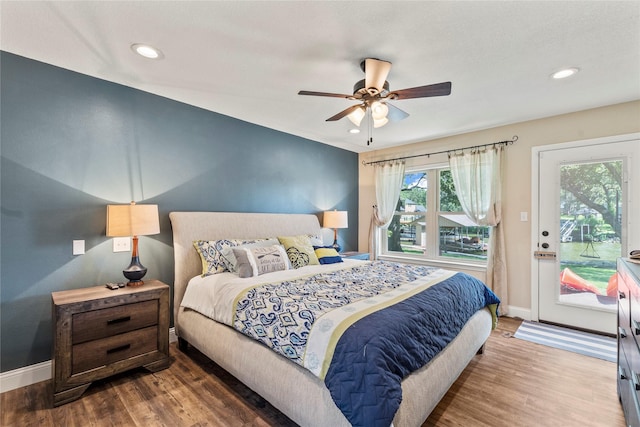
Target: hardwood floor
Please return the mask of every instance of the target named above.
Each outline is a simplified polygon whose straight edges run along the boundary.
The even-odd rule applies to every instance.
[[[483,355],[476,356],[430,416],[423,426],[533,426],[594,426],[621,427],[625,425],[616,390],[616,364],[512,338],[520,322],[504,317],[489,339]],[[143,427],[160,426],[295,426],[293,422],[200,353],[191,348],[186,356],[172,343],[170,350],[173,365],[168,369],[152,374],[143,369],[135,370],[94,383],[80,400],[53,409],[49,380],[0,395],[1,426],[139,426]]]

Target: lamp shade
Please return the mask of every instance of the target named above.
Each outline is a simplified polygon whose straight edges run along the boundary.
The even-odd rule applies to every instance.
[[[339,228],[348,228],[348,211],[339,211],[335,210],[333,211],[325,211],[323,217],[323,227],[336,229]]]
[[[128,205],[107,205],[106,235],[112,237],[122,237],[148,235],[158,234],[160,232],[159,225],[158,205],[138,205],[133,203]]]

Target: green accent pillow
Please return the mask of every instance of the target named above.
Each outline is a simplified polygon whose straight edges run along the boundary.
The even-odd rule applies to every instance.
[[[279,242],[283,245],[293,268],[299,268],[308,265],[319,265],[319,261],[315,253],[309,235],[299,235],[297,236],[292,236],[278,237]]]

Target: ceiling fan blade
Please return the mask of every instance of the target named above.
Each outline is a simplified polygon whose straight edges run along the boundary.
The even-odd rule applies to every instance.
[[[386,104],[388,108],[387,118],[392,122],[396,122],[404,119],[408,117],[410,115],[409,114],[395,106],[389,103],[386,103]]]
[[[390,71],[391,66],[391,62],[370,58],[366,58],[364,67],[365,73],[365,89],[375,88],[378,93],[383,92],[384,84]]]
[[[417,87],[394,91],[390,94],[389,98],[399,100],[403,99],[420,98],[424,97],[445,96],[449,95],[451,92],[451,82],[444,82],[441,83]]]
[[[357,104],[348,108],[329,118],[325,120],[328,121],[336,121],[348,115],[359,108],[361,108],[361,104]]]
[[[338,94],[332,93],[321,92],[307,91],[302,90],[298,92],[298,95],[322,96],[327,97],[333,97],[349,99],[353,99],[353,95]]]

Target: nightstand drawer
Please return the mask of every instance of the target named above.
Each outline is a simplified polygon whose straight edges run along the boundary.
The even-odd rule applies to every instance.
[[[158,349],[158,326],[154,326],[98,340],[91,341],[79,344],[73,346],[72,363],[72,374],[78,373],[143,354],[151,352]]]
[[[108,337],[118,334],[154,325],[158,323],[158,300],[147,301],[102,309],[90,311],[73,315],[72,340],[73,345],[92,340]]]

